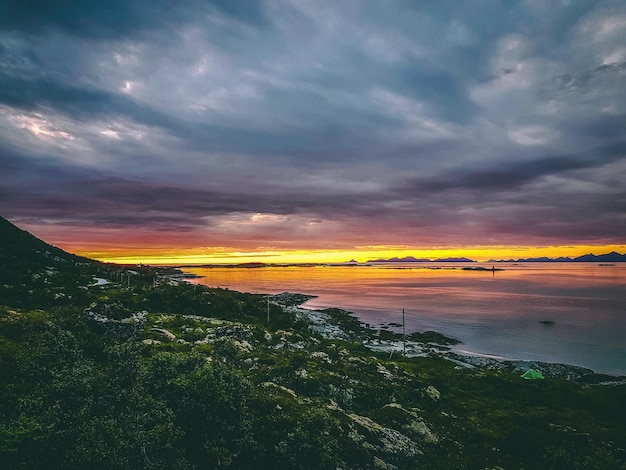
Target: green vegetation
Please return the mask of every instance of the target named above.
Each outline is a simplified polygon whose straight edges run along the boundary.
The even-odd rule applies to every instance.
[[[67,261],[32,258],[17,275],[15,262],[9,277],[3,277],[0,313],[0,458],[3,468],[114,468],[195,469],[206,468],[365,469],[369,468],[434,469],[534,468],[626,469],[625,383],[600,385],[592,376],[580,382],[546,376],[544,380],[526,381],[516,372],[460,368],[440,355],[410,358],[371,351],[357,339],[368,330],[345,312],[334,309],[325,311],[331,321],[349,331],[342,339],[316,332],[291,309],[271,303],[268,325],[266,297],[176,282],[173,271],[153,268],[108,266],[61,253],[53,255]],[[412,340],[442,344],[445,339],[430,331]],[[94,277],[107,279],[111,283],[95,286]]]

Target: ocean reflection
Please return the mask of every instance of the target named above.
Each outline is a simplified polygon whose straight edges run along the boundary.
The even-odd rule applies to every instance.
[[[354,312],[361,320],[374,326],[401,320],[401,311],[405,308],[407,331],[435,330],[463,341],[459,348],[470,352],[510,358],[569,363],[588,367],[600,372],[626,375],[626,263],[617,263],[612,266],[601,266],[591,263],[529,263],[523,264],[497,263],[501,271],[465,271],[462,265],[446,265],[434,270],[432,265],[334,266],[240,268],[186,268],[184,271],[204,276],[196,282],[212,286],[257,293],[299,292],[319,296],[304,304],[308,308],[338,307]],[[543,324],[544,319],[555,323]]]

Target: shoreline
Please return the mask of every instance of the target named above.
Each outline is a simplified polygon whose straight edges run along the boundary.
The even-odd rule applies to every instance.
[[[584,263],[530,263],[526,266],[510,266],[502,273],[467,271],[395,271],[399,266],[386,266],[385,271],[378,267],[361,269],[331,268],[327,270],[294,269],[281,272],[278,268],[266,271],[241,269],[237,271],[200,269],[189,270],[206,278],[191,281],[195,283],[266,295],[285,291],[306,293],[318,296],[301,306],[308,309],[343,308],[373,328],[386,328],[394,332],[402,333],[401,307],[406,309],[406,332],[433,330],[461,340],[466,344],[458,348],[481,354],[494,355],[503,360],[520,360],[572,364],[593,370],[597,373],[618,376],[626,375],[626,349],[623,341],[625,329],[622,268],[600,268]]]
[[[308,322],[311,329],[329,339],[340,339],[358,342],[374,352],[390,353],[390,357],[396,354],[412,357],[440,356],[456,364],[460,368],[523,373],[530,369],[537,369],[547,378],[560,378],[570,380],[601,384],[618,383],[626,383],[626,375],[618,375],[599,373],[586,367],[570,364],[496,357],[485,354],[454,350],[454,346],[462,344],[459,340],[431,331],[408,335],[405,343],[402,339],[402,335],[382,328],[376,329],[360,321],[353,313],[343,309],[331,308],[319,310],[302,307],[305,302],[317,297],[313,295],[285,292],[269,296],[272,302],[301,319]]]

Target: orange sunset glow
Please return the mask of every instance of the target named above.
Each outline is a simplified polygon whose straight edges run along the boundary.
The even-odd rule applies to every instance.
[[[242,250],[235,247],[211,247],[191,249],[180,249],[161,247],[144,247],[132,246],[125,248],[114,247],[92,251],[79,244],[73,246],[70,241],[64,248],[80,255],[106,262],[129,264],[180,265],[197,264],[233,264],[257,262],[278,264],[295,263],[343,263],[353,260],[360,262],[376,259],[401,258],[411,256],[420,259],[458,258],[466,257],[479,262],[483,262],[493,259],[498,260],[545,257],[553,258],[560,257],[575,257],[590,253],[601,254],[612,252],[626,252],[626,245],[599,245],[557,246],[534,247],[512,246],[477,246],[442,248],[438,247],[426,248],[402,246],[365,246],[342,250],[319,249],[313,250],[280,250],[274,249]]]
[[[362,250],[342,251],[306,250],[244,252],[235,250],[200,253],[194,252],[175,252],[169,253],[165,250],[151,251],[127,254],[113,252],[76,252],[81,255],[107,262],[126,264],[133,264],[137,263],[163,265],[206,264],[229,264],[257,262],[282,264],[287,263],[342,263],[352,260],[363,262],[373,259],[412,256],[416,258],[435,259],[453,257],[465,257],[481,262],[493,259],[500,260],[536,257],[576,257],[587,253],[602,254],[614,251],[622,253],[626,251],[626,245],[610,245],[606,246],[529,247],[473,247],[450,249],[433,249],[427,250],[415,248],[390,249],[370,248],[366,247]]]
[[[58,234],[55,227],[47,225],[34,225],[31,229],[36,235],[67,251],[105,262],[128,264],[183,265],[204,264],[235,264],[257,262],[278,264],[293,263],[343,263],[353,260],[361,263],[374,259],[402,258],[409,256],[420,259],[458,258],[464,257],[480,262],[512,259],[546,257],[575,257],[590,253],[598,255],[613,252],[626,253],[626,244],[529,246],[517,245],[421,246],[399,245],[369,245],[347,246],[340,249],[332,248],[334,240],[315,240],[312,247],[298,247],[292,242],[285,242],[286,248],[274,246],[257,246],[252,239],[239,246],[195,246],[203,241],[202,236],[196,233],[182,235],[177,232],[156,232],[144,229],[137,230],[128,238],[117,232],[86,227]]]

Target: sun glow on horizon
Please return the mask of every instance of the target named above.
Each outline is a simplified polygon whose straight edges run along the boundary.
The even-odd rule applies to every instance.
[[[401,258],[409,256],[434,260],[439,258],[458,257],[466,257],[483,263],[491,259],[502,260],[535,257],[575,257],[590,253],[598,255],[615,251],[622,253],[626,252],[626,245],[567,245],[565,246],[495,246],[435,247],[429,248],[400,246],[396,247],[390,246],[361,247],[345,250],[252,250],[244,251],[224,248],[200,250],[196,249],[178,250],[133,250],[125,253],[122,249],[108,250],[104,249],[96,251],[86,250],[78,250],[74,253],[101,261],[120,264],[183,265],[263,263],[272,264],[322,263],[343,263],[353,260],[361,263],[374,259],[387,259],[395,257]]]

